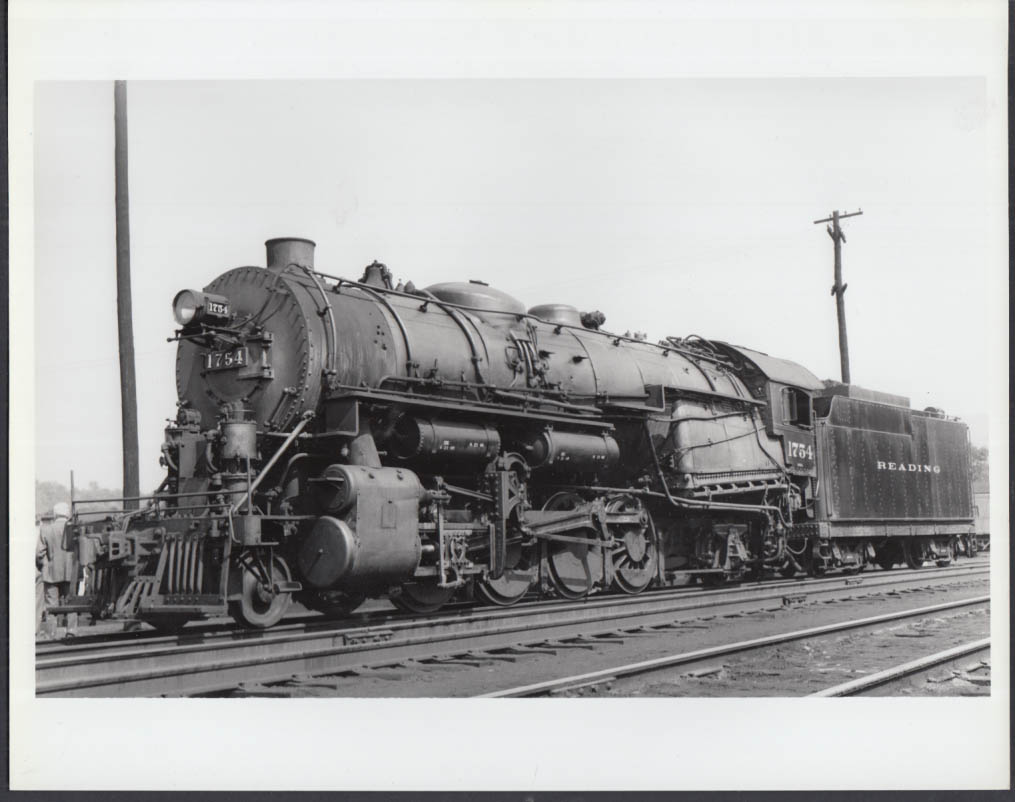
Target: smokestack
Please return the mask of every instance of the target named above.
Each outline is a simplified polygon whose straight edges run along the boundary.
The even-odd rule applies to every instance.
[[[271,239],[265,242],[267,269],[275,271],[284,271],[288,265],[295,264],[312,269],[314,268],[314,256],[315,242],[306,238],[287,237]]]

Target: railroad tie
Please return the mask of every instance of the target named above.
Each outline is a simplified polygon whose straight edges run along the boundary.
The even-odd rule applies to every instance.
[[[232,695],[237,695],[243,697],[286,698],[289,694],[283,690],[257,683],[240,682],[234,689]]]
[[[579,642],[572,640],[562,641],[549,641],[546,643],[555,649],[566,648],[577,648],[591,650],[595,650],[595,645],[584,641]]]
[[[499,654],[490,652],[479,651],[475,652],[469,652],[466,656],[471,659],[472,658],[485,662],[492,661],[517,662],[518,656],[509,654]]]
[[[534,646],[523,645],[508,647],[500,651],[506,654],[529,655],[544,654],[553,655],[557,655],[557,650],[553,648],[545,648],[546,644],[541,643]]]

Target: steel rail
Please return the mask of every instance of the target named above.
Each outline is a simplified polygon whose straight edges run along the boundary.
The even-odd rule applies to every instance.
[[[665,668],[745,651],[898,620],[925,615],[959,607],[989,603],[990,597],[986,595],[950,602],[811,628],[672,655],[571,676],[480,694],[474,698],[494,698],[540,696],[560,690],[657,670]]]
[[[646,625],[756,610],[778,609],[792,602],[832,597],[853,597],[906,586],[934,587],[988,574],[985,570],[944,573],[940,570],[916,577],[910,574],[873,575],[869,584],[835,580],[787,595],[786,588],[759,587],[749,592],[714,591],[677,596],[644,595],[556,605],[535,605],[525,610],[482,608],[443,618],[401,621],[396,619],[362,627],[334,627],[304,632],[228,632],[215,636],[199,636],[196,642],[181,636],[176,643],[159,642],[79,650],[36,656],[36,695],[93,696],[127,696],[200,693],[231,688],[242,681],[278,681],[296,674],[333,672],[354,666],[412,659],[613,630],[620,626]]]
[[[988,573],[985,565],[910,570],[905,572],[877,572],[865,576],[843,575],[756,582],[713,589],[691,586],[650,590],[636,596],[615,595],[594,595],[581,600],[545,599],[520,602],[507,608],[477,605],[458,605],[425,615],[408,616],[395,610],[354,614],[344,619],[329,619],[312,612],[295,614],[295,620],[275,626],[269,631],[253,631],[222,623],[190,626],[175,634],[161,634],[154,630],[111,633],[105,637],[87,635],[59,641],[36,641],[36,658],[54,655],[81,655],[106,652],[120,645],[172,645],[182,640],[191,641],[200,638],[206,643],[215,638],[225,639],[300,636],[325,629],[344,630],[350,627],[364,629],[374,626],[404,628],[460,619],[464,616],[482,617],[487,620],[536,614],[547,612],[566,615],[578,610],[590,611],[596,608],[623,605],[644,606],[689,598],[704,598],[710,603],[719,603],[721,599],[764,591],[793,590],[783,598],[795,599],[803,593],[847,586],[873,588],[930,578],[951,580]]]
[[[809,694],[810,697],[841,697],[854,695],[870,689],[917,673],[921,671],[973,653],[989,650],[991,641],[989,637],[958,646],[863,677]]]
[[[468,603],[448,605],[439,611],[422,616],[409,616],[394,610],[353,613],[344,619],[328,619],[314,612],[296,613],[269,631],[271,635],[297,634],[328,627],[332,629],[377,626],[389,627],[417,623],[431,623],[464,615],[512,616],[547,610],[567,611],[580,607],[584,609],[628,603],[641,605],[650,599],[656,602],[689,597],[715,598],[720,595],[741,594],[766,590],[793,589],[795,596],[802,592],[843,584],[877,588],[886,582],[894,585],[896,580],[932,577],[957,579],[966,576],[978,576],[989,571],[985,563],[888,572],[877,571],[866,574],[836,574],[831,576],[757,580],[712,589],[697,585],[650,589],[634,597],[622,595],[594,595],[578,601],[562,599],[535,599],[520,602],[507,608]],[[254,636],[266,634],[238,628],[228,618],[218,622],[193,623],[176,634],[166,635],[153,630],[118,631],[102,634],[89,634],[86,627],[64,641],[36,641],[36,656],[82,654],[88,651],[102,651],[120,643],[139,644],[172,644],[181,639]]]

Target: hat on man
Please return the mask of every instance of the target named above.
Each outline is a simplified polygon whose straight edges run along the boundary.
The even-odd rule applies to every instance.
[[[70,506],[65,502],[59,502],[54,504],[52,512],[55,517],[62,517],[69,518],[70,512]]]

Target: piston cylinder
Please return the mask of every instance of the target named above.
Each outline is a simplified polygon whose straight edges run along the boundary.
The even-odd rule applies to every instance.
[[[475,466],[487,463],[499,454],[501,442],[497,429],[490,425],[465,422],[449,422],[424,419],[406,415],[397,421],[390,443],[390,450],[398,458],[407,460],[414,459],[446,462],[453,461],[456,466],[463,465]]]
[[[532,468],[571,472],[587,473],[599,471],[614,466],[619,459],[620,451],[617,441],[608,434],[589,434],[546,430],[530,439],[524,444],[523,449],[527,461]]]

